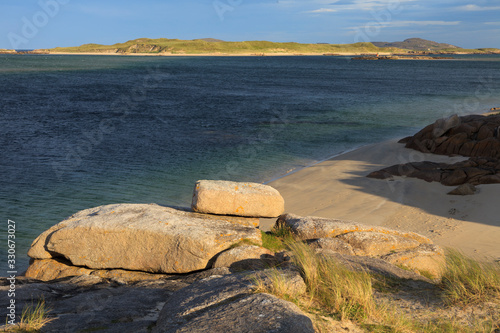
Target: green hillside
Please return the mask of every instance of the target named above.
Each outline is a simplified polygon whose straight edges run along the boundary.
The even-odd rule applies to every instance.
[[[324,54],[347,53],[366,53],[389,52],[405,52],[395,48],[379,48],[370,43],[340,44],[303,44],[291,42],[287,43],[279,43],[264,41],[255,41],[233,42],[219,41],[211,39],[184,40],[163,38],[157,39],[140,38],[142,39],[131,40],[124,43],[119,43],[112,45],[87,44],[76,47],[59,47],[45,51],[53,52],[76,53],[111,53],[126,54],[133,53],[170,54],[212,54],[216,53],[225,54],[269,54],[288,53],[293,54],[310,53]]]

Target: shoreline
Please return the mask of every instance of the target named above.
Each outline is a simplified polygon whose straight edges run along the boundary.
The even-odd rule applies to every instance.
[[[32,54],[47,55],[94,55],[117,56],[138,56],[161,57],[179,57],[186,56],[201,57],[205,56],[210,57],[215,57],[219,56],[224,57],[242,57],[255,56],[253,57],[268,56],[350,56],[367,55],[372,53],[345,53],[341,52],[333,54],[315,53],[285,53],[287,52],[279,53],[231,53],[195,53],[191,54],[185,53],[174,54],[166,53],[122,53],[88,52],[49,52],[45,53],[34,53]],[[390,55],[390,53],[379,53],[385,55]]]
[[[305,216],[316,216],[354,221],[365,224],[376,225],[400,230],[416,232],[430,238],[438,245],[457,249],[468,255],[481,259],[496,260],[500,259],[500,247],[497,242],[500,237],[500,207],[494,202],[500,191],[500,184],[478,185],[479,193],[469,196],[453,196],[446,194],[454,188],[436,183],[429,183],[419,179],[396,177],[392,181],[367,178],[366,175],[373,171],[392,165],[412,161],[429,161],[453,163],[468,158],[460,156],[452,157],[423,153],[406,148],[395,139],[363,146],[294,171],[265,183],[279,190],[285,200],[285,212]],[[261,221],[262,226],[269,228],[272,221]]]
[[[488,55],[480,53],[438,53],[430,55],[401,54],[397,53],[381,52],[376,53],[364,52],[347,52],[325,53],[292,53],[284,52],[268,53],[264,52],[260,53],[251,52],[247,53],[221,53],[217,52],[211,53],[180,53],[176,54],[166,53],[127,53],[105,52],[40,52],[36,51],[23,52],[19,53],[13,52],[0,52],[0,54],[13,55],[74,55],[105,56],[160,57],[259,57],[308,56],[322,56],[345,57],[366,57],[375,59],[359,59],[362,60],[386,60],[386,58],[392,58],[388,60],[458,60],[447,56],[462,55]],[[499,53],[491,53],[494,55]]]

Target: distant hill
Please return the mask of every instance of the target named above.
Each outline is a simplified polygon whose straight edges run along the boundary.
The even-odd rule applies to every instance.
[[[408,39],[402,42],[390,43],[374,42],[376,43],[363,42],[351,44],[328,44],[324,43],[310,44],[291,42],[284,43],[264,41],[252,41],[230,42],[212,38],[207,38],[191,40],[185,40],[161,38],[155,39],[141,38],[111,45],[89,44],[73,47],[59,47],[52,49],[35,50],[36,53],[83,53],[106,54],[140,54],[163,55],[293,55],[349,55],[404,54],[430,50],[434,53],[459,53],[468,54],[495,53],[500,54],[500,49],[483,49],[467,50],[448,44],[438,43],[417,38]]]
[[[389,47],[399,48],[408,50],[421,51],[437,51],[447,49],[447,50],[454,49],[460,49],[462,48],[449,44],[436,42],[419,38],[411,38],[405,40],[401,42],[372,42],[375,46],[384,48]]]
[[[230,42],[209,38],[190,40],[169,39],[163,38],[155,39],[142,38],[112,45],[88,44],[75,47],[59,47],[47,50],[39,50],[51,53],[92,53],[115,54],[159,54],[168,55],[173,54],[177,55],[202,54],[227,55],[250,54],[258,55],[287,54],[364,54],[375,54],[379,52],[393,53],[406,51],[392,48],[378,48],[371,43],[337,44],[305,44],[292,42],[282,43],[263,41],[254,41]]]

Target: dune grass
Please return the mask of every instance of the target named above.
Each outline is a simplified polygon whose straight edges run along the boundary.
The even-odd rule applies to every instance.
[[[47,307],[44,299],[40,299],[36,305],[32,303],[24,307],[21,316],[20,320],[14,325],[6,325],[2,332],[39,332],[41,328],[50,322],[54,320],[54,318],[49,318],[48,315],[51,310]]]
[[[467,322],[458,321],[453,318],[440,318],[425,322],[411,318],[410,314],[405,314],[393,304],[376,302],[373,293],[374,289],[386,293],[398,292],[400,282],[363,271],[353,271],[334,258],[320,255],[303,242],[295,241],[285,228],[278,225],[269,236],[278,238],[290,253],[293,263],[299,270],[306,284],[306,293],[298,294],[284,275],[279,273],[279,269],[270,269],[267,278],[272,282],[266,284],[257,282],[256,292],[266,292],[295,303],[311,318],[318,332],[330,332],[336,327],[331,323],[337,320],[354,322],[357,326],[369,332],[425,332],[429,333],[446,332],[497,332],[500,328],[500,316],[480,317],[470,317]],[[447,267],[441,285],[441,294],[447,307],[479,304],[488,300],[494,301],[499,299],[500,291],[500,270],[498,264],[480,263],[464,256],[457,251],[449,250],[447,254]],[[286,241],[281,237],[287,237]]]
[[[446,258],[446,270],[441,283],[443,298],[446,304],[451,305],[460,305],[465,306],[471,304],[476,304],[488,301],[500,301],[500,265],[496,263],[486,263],[477,261],[464,255],[456,250],[448,249]]]
[[[341,320],[348,319],[353,319],[362,321],[372,316],[375,309],[375,304],[372,296],[373,292],[372,287],[371,276],[365,272],[357,272],[350,270],[333,258],[318,255],[310,247],[300,242],[296,242],[288,245],[293,254],[292,260],[299,269],[305,281],[310,298],[325,311]]]

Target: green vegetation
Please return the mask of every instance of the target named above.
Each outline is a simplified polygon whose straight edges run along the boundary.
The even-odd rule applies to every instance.
[[[288,54],[325,54],[348,53],[366,53],[389,52],[405,52],[395,48],[379,48],[370,43],[340,44],[304,44],[292,42],[286,43],[279,43],[264,41],[227,42],[223,41],[190,40],[168,39],[164,38],[156,39],[140,38],[142,39],[131,40],[124,43],[119,43],[112,45],[87,44],[76,47],[58,47],[47,51],[53,52],[74,53],[114,53],[123,54],[128,53],[169,54],[229,54],[233,55],[244,54],[253,54],[257,55],[266,54],[279,54],[283,53]]]
[[[455,54],[460,54],[464,53],[469,54],[479,54],[496,53],[500,53],[500,50],[498,49],[491,48],[487,49],[483,48],[479,49],[465,49],[461,48],[455,49],[457,48],[453,49],[442,49],[438,51],[434,52],[434,53]]]
[[[21,317],[19,322],[14,325],[9,325],[4,328],[2,332],[39,332],[42,327],[48,323],[54,320],[54,318],[48,318],[48,313],[51,311],[46,306],[44,299],[40,299],[36,305],[32,304],[25,306],[22,312]]]
[[[261,230],[262,236],[262,241],[263,247],[275,252],[281,251],[286,249],[288,244],[295,240],[292,232],[289,227],[282,223],[278,221],[276,225],[272,229],[270,232],[262,232]]]
[[[500,300],[500,265],[491,263],[484,263],[476,261],[455,250],[449,249],[447,255],[447,268],[445,273],[442,278],[441,286],[443,290],[443,296],[446,303],[450,305],[466,305],[485,302],[491,300]]]
[[[67,53],[92,53],[115,54],[133,54],[182,55],[205,54],[240,55],[246,54],[259,55],[286,54],[315,54],[320,55],[325,54],[329,55],[342,54],[361,54],[392,53],[403,54],[415,49],[412,43],[374,43],[378,46],[370,43],[338,44],[304,44],[292,42],[280,43],[265,41],[228,42],[210,38],[190,40],[185,40],[161,38],[157,39],[141,38],[111,45],[87,44],[75,47],[58,47],[53,49],[40,51]],[[441,53],[483,53],[500,52],[500,50],[489,48],[470,50],[458,48],[448,44],[441,44],[429,41],[423,41],[435,45],[441,46],[432,50]],[[443,48],[447,46],[452,48]]]

